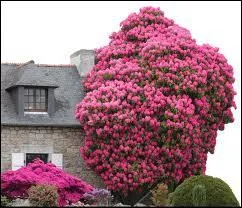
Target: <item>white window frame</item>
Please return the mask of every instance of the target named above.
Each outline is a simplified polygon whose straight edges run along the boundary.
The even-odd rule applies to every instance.
[[[25,167],[25,153],[12,153],[11,156],[12,154],[11,161],[12,166],[11,169],[13,170],[17,170],[22,167]]]
[[[57,153],[44,153],[30,152],[27,152],[23,153],[12,153],[12,160],[11,158],[12,166],[12,170],[16,170],[22,167],[25,167],[27,163],[26,159],[26,155],[29,154],[47,154],[47,162],[49,162],[53,163],[57,167],[61,169],[63,169],[63,154]],[[18,158],[20,161],[16,161]],[[13,162],[14,159],[16,162]]]

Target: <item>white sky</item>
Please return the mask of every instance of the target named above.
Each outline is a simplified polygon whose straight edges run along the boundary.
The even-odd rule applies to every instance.
[[[216,149],[214,155],[209,155],[207,165],[207,174],[214,176],[219,177],[228,183],[241,203],[241,102],[241,7],[241,1],[234,2],[230,1],[224,2],[184,2],[148,1],[137,2],[132,1],[118,2],[11,2],[5,2],[1,1],[1,62],[11,62],[20,63],[32,60],[36,63],[47,64],[70,64],[69,56],[76,51],[80,49],[91,49],[100,47],[108,44],[109,40],[109,35],[114,31],[118,31],[120,22],[124,20],[131,12],[138,12],[139,8],[146,6],[160,7],[164,11],[166,16],[172,19],[181,26],[188,28],[199,44],[206,43],[219,47],[221,52],[225,55],[234,69],[236,81],[234,86],[237,92],[235,99],[238,107],[234,112],[235,122],[226,126],[224,131],[218,133]]]

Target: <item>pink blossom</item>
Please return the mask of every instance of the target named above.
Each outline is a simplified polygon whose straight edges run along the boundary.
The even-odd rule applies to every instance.
[[[85,97],[76,108],[76,116],[85,131],[85,138],[82,155],[87,164],[98,174],[100,174],[104,182],[112,190],[126,194],[130,191],[142,190],[142,183],[152,183],[161,176],[170,176],[164,183],[180,182],[189,176],[205,172],[206,168],[207,152],[213,153],[216,143],[217,131],[225,129],[225,124],[233,122],[234,120],[231,108],[236,106],[234,99],[235,92],[233,88],[234,79],[232,67],[218,49],[207,44],[199,45],[188,30],[178,25],[172,20],[164,16],[163,12],[159,8],[145,7],[138,13],[131,14],[120,24],[121,29],[111,35],[109,44],[96,50],[97,62],[83,83],[87,92]],[[109,164],[111,168],[102,168],[103,161]],[[94,145],[99,145],[100,152],[92,150]],[[138,173],[138,179],[134,179],[134,171]],[[115,180],[111,177],[103,177],[115,175]],[[116,165],[117,160],[123,165]],[[136,180],[141,181],[141,184],[137,184]]]
[[[29,188],[33,185],[40,184],[47,184],[56,186],[58,188],[59,200],[59,206],[65,206],[68,201],[74,203],[78,201],[82,196],[85,193],[93,190],[93,187],[80,179],[69,174],[58,168],[53,164],[49,163],[45,164],[42,160],[36,159],[33,163],[29,163],[26,167],[23,167],[15,171],[7,171],[1,174],[1,190],[3,195],[13,199],[20,198],[28,198],[27,192]]]

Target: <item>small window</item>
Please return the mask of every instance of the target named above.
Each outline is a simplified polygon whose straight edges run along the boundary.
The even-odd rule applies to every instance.
[[[27,112],[47,112],[48,108],[48,90],[44,88],[27,88],[26,86],[25,90],[24,99],[24,111]]]
[[[26,153],[26,165],[29,165],[27,164],[33,162],[34,159],[38,158],[44,162],[45,163],[47,163],[48,159],[48,154],[38,153]]]

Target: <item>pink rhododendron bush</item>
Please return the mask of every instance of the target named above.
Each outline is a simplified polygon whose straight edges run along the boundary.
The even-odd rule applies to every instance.
[[[1,174],[1,194],[8,197],[13,199],[20,198],[28,198],[27,190],[33,185],[38,184],[44,184],[55,185],[57,188],[59,197],[58,202],[60,206],[65,206],[68,202],[74,203],[80,200],[84,194],[93,190],[94,188],[90,185],[83,181],[71,175],[56,167],[54,164],[50,163],[45,164],[42,160],[37,159],[33,163],[29,163],[26,167],[23,167],[15,171],[7,171]]]
[[[111,35],[109,45],[96,50],[96,64],[88,75],[84,83],[87,94],[83,100],[77,106],[75,115],[85,130],[85,142],[81,149],[82,154],[88,166],[92,168],[99,174],[109,189],[121,193],[125,196],[129,193],[145,190],[160,179],[167,184],[180,182],[189,176],[205,173],[207,156],[208,151],[213,154],[216,142],[217,131],[224,129],[225,124],[233,122],[232,107],[236,108],[234,100],[235,92],[232,85],[234,81],[232,67],[218,49],[206,44],[198,45],[188,30],[175,24],[173,20],[166,18],[159,8],[146,7],[141,9],[138,14],[134,13],[121,23],[121,29]]]

